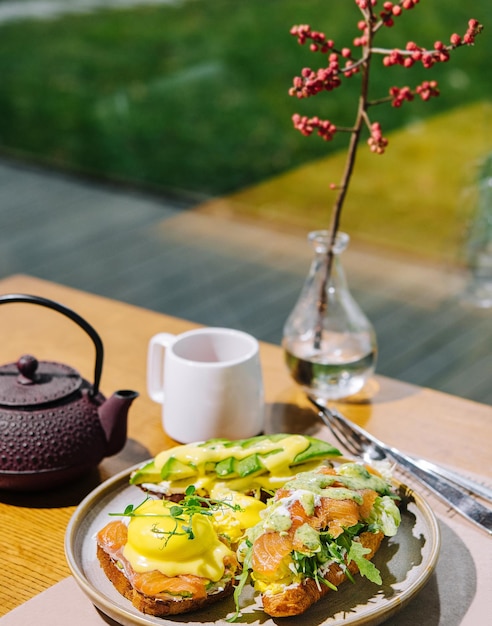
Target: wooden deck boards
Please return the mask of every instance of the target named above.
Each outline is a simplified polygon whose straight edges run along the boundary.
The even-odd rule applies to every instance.
[[[284,320],[296,300],[312,256],[304,236],[270,231],[258,224],[243,224],[126,190],[92,184],[66,176],[4,162],[0,164],[0,277],[21,272],[205,324],[230,326],[246,330],[262,340],[280,343]],[[419,264],[418,260],[403,259],[362,248],[353,241],[343,258],[352,292],[375,325],[380,348],[378,371],[389,376],[492,404],[492,310],[467,309],[459,299],[465,277],[452,271]]]

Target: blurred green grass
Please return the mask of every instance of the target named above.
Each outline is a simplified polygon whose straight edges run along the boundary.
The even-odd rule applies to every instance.
[[[69,170],[158,189],[163,192],[220,195],[246,187],[341,149],[339,141],[328,144],[316,138],[304,138],[292,129],[290,117],[295,112],[320,115],[340,124],[350,124],[358,91],[357,77],[335,92],[300,102],[286,95],[293,78],[306,65],[318,66],[323,59],[298,46],[289,31],[293,23],[309,23],[335,40],[340,46],[350,44],[357,31],[354,26],[359,15],[353,2],[345,0],[213,0],[192,0],[166,6],[138,6],[131,10],[105,10],[85,15],[72,15],[49,21],[26,20],[0,24],[0,152]],[[490,99],[492,88],[488,79],[492,46],[488,29],[492,16],[490,0],[475,0],[470,9],[459,0],[427,0],[398,20],[394,29],[386,29],[379,43],[393,47],[411,39],[429,46],[437,39],[446,40],[452,32],[464,32],[469,16],[484,22],[486,29],[473,48],[457,49],[451,61],[429,71],[394,68],[373,72],[373,97],[383,94],[391,84],[415,84],[430,76],[439,80],[443,96],[425,104],[416,101],[399,110],[383,107],[377,113],[387,132],[458,106]]]
[[[415,255],[428,261],[456,265],[465,265],[465,243],[475,210],[474,193],[477,189],[477,176],[481,161],[492,150],[492,102],[478,102],[451,110],[390,133],[388,148],[384,155],[373,155],[365,145],[361,147],[354,177],[343,210],[341,227],[357,242],[399,253]],[[315,160],[277,176],[224,197],[210,200],[199,207],[200,212],[225,215],[241,220],[258,220],[275,228],[305,233],[311,230],[328,227],[335,193],[329,190],[329,182],[339,180],[347,154],[341,151],[326,157]]]

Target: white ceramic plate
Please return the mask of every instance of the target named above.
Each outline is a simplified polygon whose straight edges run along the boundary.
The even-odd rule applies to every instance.
[[[361,577],[357,577],[356,584],[344,583],[337,592],[329,593],[303,615],[295,618],[296,626],[372,626],[382,623],[403,607],[421,590],[436,566],[440,544],[440,536],[437,521],[428,504],[412,491],[412,500],[403,514],[401,527],[395,537],[385,539],[374,560],[382,575],[383,585],[379,587]],[[99,486],[80,503],[71,519],[66,532],[65,549],[67,560],[73,576],[83,591],[100,611],[124,626],[165,626],[183,622],[195,626],[224,624],[226,619],[234,613],[234,599],[229,598],[201,611],[167,618],[159,618],[142,614],[133,607],[131,603],[118,593],[100,568],[96,555],[96,533],[112,519],[108,514],[123,511],[128,504],[139,504],[145,497],[140,488],[128,484],[132,468],[115,476]],[[264,626],[275,626],[284,620],[275,621],[264,614],[249,585],[243,593],[241,615],[236,624],[260,624]]]

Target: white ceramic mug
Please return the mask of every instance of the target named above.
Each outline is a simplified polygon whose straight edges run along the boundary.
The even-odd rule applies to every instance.
[[[263,387],[258,341],[246,332],[223,328],[199,328],[176,336],[168,333],[160,333],[151,338],[148,349],[147,385],[150,398],[163,405],[163,427],[168,435],[181,443],[189,443],[219,437],[229,439],[245,438],[259,434],[264,427],[264,410]]]

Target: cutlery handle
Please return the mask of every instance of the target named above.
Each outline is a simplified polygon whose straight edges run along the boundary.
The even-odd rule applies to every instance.
[[[348,440],[356,435],[359,439],[356,444],[360,447],[371,446],[380,454],[380,458],[390,457],[428,487],[431,491],[459,513],[490,534],[492,534],[492,511],[450,480],[427,468],[423,468],[415,461],[398,450],[383,443],[358,426],[350,422],[337,411],[323,406],[310,399],[317,408],[322,419],[337,437],[337,430],[333,429],[332,423],[335,422],[342,426],[344,431],[344,438]]]
[[[492,534],[492,511],[456,486],[447,480],[429,470],[423,469],[408,457],[393,448],[385,447],[385,451],[400,465],[409,471],[451,507],[481,528]]]
[[[448,469],[444,467],[423,459],[417,459],[412,456],[412,460],[422,469],[431,471],[464,488],[471,492],[472,494],[483,498],[492,503],[492,488],[480,483],[476,480],[467,477],[458,472]]]

